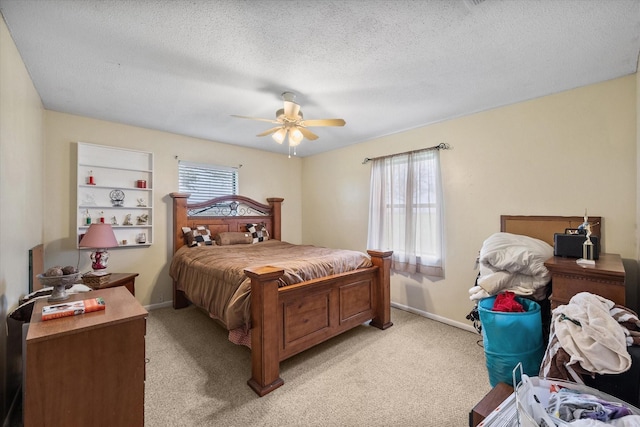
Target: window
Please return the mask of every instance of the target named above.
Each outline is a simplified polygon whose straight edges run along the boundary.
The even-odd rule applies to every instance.
[[[221,196],[238,194],[238,171],[234,168],[180,161],[179,162],[179,192],[190,193],[189,203],[194,203],[206,201]]]
[[[443,259],[443,242],[442,195],[439,160],[439,151],[434,149],[389,156],[372,160],[368,243],[368,247],[383,250],[393,250],[392,270],[413,273],[420,273],[437,277],[444,277]]]

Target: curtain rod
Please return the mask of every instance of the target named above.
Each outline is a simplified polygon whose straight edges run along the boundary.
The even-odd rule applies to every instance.
[[[435,150],[445,150],[451,148],[449,144],[445,143],[440,143],[438,145],[421,149],[415,150],[399,153],[388,155],[371,158],[365,158],[361,164],[365,164],[372,160],[380,159],[385,158],[391,157],[399,155],[410,154],[424,151]]]

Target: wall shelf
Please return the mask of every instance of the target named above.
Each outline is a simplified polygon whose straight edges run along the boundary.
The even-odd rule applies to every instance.
[[[77,187],[77,220],[77,245],[91,223],[102,222],[111,224],[115,235],[121,247],[146,247],[153,244],[153,153],[78,142]],[[110,196],[115,189],[125,194],[120,206],[115,205]],[[137,217],[147,216],[146,222],[139,225]],[[137,243],[144,233],[146,243]],[[128,220],[132,225],[123,225]]]

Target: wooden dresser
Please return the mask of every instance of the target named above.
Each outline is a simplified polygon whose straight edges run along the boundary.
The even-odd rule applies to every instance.
[[[594,265],[586,265],[578,264],[575,258],[552,257],[545,264],[551,274],[552,285],[551,310],[560,305],[567,304],[572,296],[580,292],[588,292],[599,295],[621,305],[625,305],[625,273],[622,260],[620,255],[602,253]]]
[[[24,402],[24,426],[144,426],[145,338],[147,312],[124,286],[120,286],[72,295],[68,301],[99,297],[104,297],[106,310],[45,321],[41,319],[42,306],[51,304],[45,300],[38,301],[34,308],[26,340]]]

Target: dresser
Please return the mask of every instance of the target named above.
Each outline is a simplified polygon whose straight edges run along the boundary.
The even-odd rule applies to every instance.
[[[25,344],[24,426],[65,426],[69,425],[104,426],[144,426],[145,341],[147,312],[124,285],[72,295],[68,301],[102,297],[106,306],[105,310],[50,320],[41,321],[42,306],[51,304],[45,300],[37,302],[34,308]]]
[[[622,261],[621,255],[602,253],[594,265],[578,264],[575,258],[552,257],[543,264],[550,270],[552,283],[551,310],[560,305],[567,304],[572,296],[580,292],[588,292],[599,295],[621,305],[625,305],[625,273]]]

